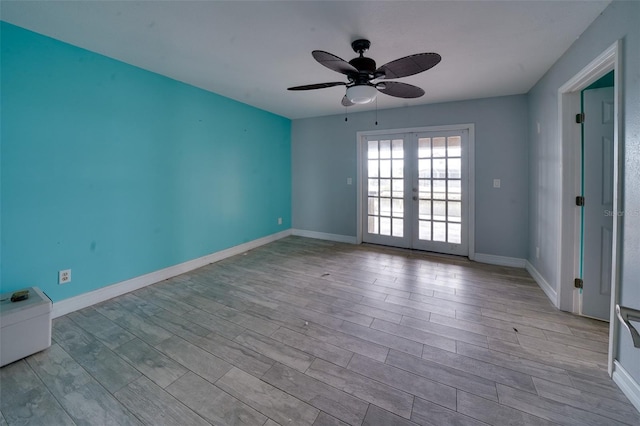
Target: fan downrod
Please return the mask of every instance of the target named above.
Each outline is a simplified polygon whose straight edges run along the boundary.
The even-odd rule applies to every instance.
[[[366,51],[369,49],[371,44],[369,40],[363,39],[354,40],[351,44],[353,50],[360,55],[361,55]]]

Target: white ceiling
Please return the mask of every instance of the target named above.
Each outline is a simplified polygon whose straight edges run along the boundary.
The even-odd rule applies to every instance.
[[[306,92],[290,92],[285,89],[290,86],[333,81],[346,81],[345,77],[320,65],[311,56],[311,50],[325,50],[347,60],[356,56],[349,44],[357,38],[368,38],[373,43],[366,55],[375,59],[379,65],[403,56],[421,52],[438,52],[443,61],[430,71],[398,80],[422,87],[427,95],[411,100],[393,98],[382,94],[377,97],[379,109],[478,98],[526,93],[611,1],[237,1],[3,1],[0,15],[3,20],[34,31],[293,119],[343,113],[340,102],[345,90],[342,86]],[[373,109],[376,105],[350,106],[350,111]]]

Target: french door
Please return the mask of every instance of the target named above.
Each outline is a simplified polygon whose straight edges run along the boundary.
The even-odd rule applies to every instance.
[[[468,256],[468,170],[466,157],[468,130],[445,131],[391,134],[366,136],[362,150],[363,190],[363,241],[372,243]]]

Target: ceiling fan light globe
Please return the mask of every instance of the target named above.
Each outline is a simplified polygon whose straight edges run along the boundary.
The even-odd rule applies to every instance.
[[[346,93],[347,98],[354,104],[364,104],[372,102],[376,98],[377,91],[375,87],[368,85],[358,85],[347,88]]]

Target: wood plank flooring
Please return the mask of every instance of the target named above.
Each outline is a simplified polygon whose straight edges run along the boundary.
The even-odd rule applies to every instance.
[[[524,270],[477,264],[463,259],[368,245],[351,245],[290,236],[260,248],[54,320],[53,343],[50,349],[1,368],[0,425],[29,424],[62,425],[82,424],[101,425],[385,425],[640,425],[640,415],[607,376],[607,324],[557,311]]]

